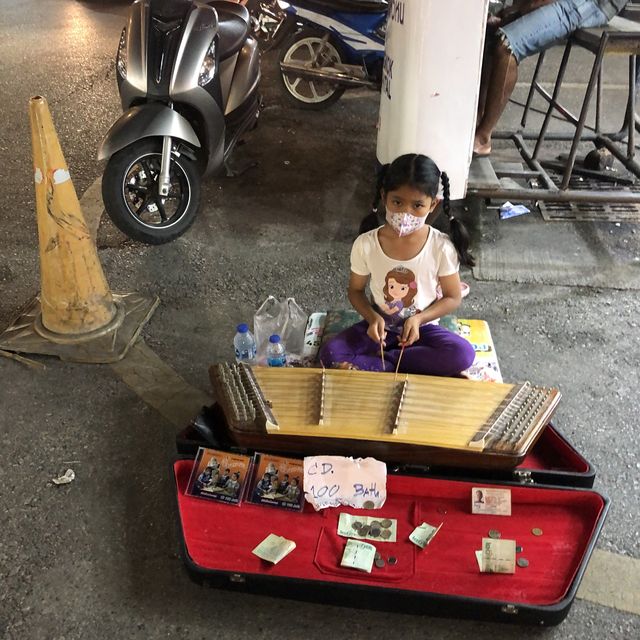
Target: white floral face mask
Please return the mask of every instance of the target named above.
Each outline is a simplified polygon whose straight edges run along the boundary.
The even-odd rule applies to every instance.
[[[418,217],[406,212],[395,213],[387,211],[386,216],[386,220],[393,229],[397,232],[400,237],[406,236],[412,233],[424,225],[427,217]]]

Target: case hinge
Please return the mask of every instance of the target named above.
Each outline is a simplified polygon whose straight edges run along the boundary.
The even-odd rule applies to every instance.
[[[528,470],[520,470],[516,469],[513,473],[515,479],[523,484],[534,484],[535,482],[532,476],[532,472]]]
[[[515,605],[511,604],[506,604],[501,607],[501,611],[504,613],[515,615],[519,613],[518,609]]]
[[[235,583],[245,583],[246,579],[244,575],[236,573],[233,573],[229,575],[230,582]]]

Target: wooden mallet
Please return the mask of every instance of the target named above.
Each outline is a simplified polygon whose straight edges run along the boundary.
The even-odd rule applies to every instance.
[[[398,378],[397,377],[401,361],[404,351],[406,344],[407,343],[403,343],[402,345],[400,354],[396,365],[394,381]]]

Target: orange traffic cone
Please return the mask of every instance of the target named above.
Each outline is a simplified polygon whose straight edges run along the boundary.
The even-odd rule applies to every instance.
[[[132,294],[112,294],[102,269],[95,246],[87,227],[55,130],[46,100],[40,97],[30,99],[30,108],[39,245],[40,252],[41,296],[32,302],[15,323],[0,336],[0,348],[11,351],[56,355],[62,359],[84,362],[113,362],[123,357],[158,304],[158,299]]]

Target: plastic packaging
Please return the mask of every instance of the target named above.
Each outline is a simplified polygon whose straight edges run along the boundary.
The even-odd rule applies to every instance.
[[[288,363],[292,364],[300,361],[303,353],[305,332],[307,321],[307,315],[291,297],[281,301],[273,296],[269,296],[255,313],[254,320],[254,325],[257,348],[258,364],[264,364],[270,336],[276,334],[280,336],[282,341],[286,346]]]
[[[269,344],[267,348],[267,364],[271,367],[282,367],[286,366],[286,353],[284,345],[282,344],[280,336],[276,334],[270,336],[269,340]]]

